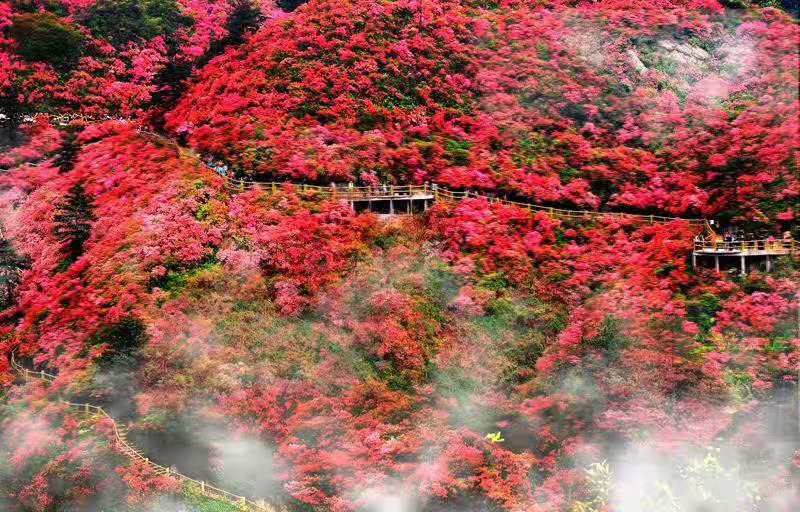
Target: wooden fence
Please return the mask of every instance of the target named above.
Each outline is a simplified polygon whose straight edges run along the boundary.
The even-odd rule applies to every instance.
[[[208,498],[228,503],[245,512],[286,512],[285,507],[280,507],[267,503],[262,500],[254,500],[222,489],[205,482],[187,476],[152,461],[127,441],[127,428],[119,426],[116,420],[101,407],[86,403],[77,403],[61,400],[59,401],[72,410],[84,415],[95,418],[99,417],[107,419],[112,425],[115,443],[118,449],[127,457],[133,461],[137,461],[146,465],[157,475],[168,476],[177,480],[183,485],[186,490],[190,489]],[[12,352],[10,363],[14,371],[24,379],[44,380],[50,382],[55,380],[57,376],[41,371],[30,370],[17,363]]]

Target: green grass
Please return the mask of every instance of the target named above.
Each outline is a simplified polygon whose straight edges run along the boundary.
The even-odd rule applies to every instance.
[[[467,165],[469,162],[470,148],[471,144],[467,141],[450,140],[445,144],[446,156],[454,165]]]
[[[211,499],[200,494],[199,490],[194,486],[186,486],[184,494],[184,502],[190,507],[192,512],[241,512],[241,509],[237,506],[221,501]]]
[[[172,297],[176,297],[188,288],[196,286],[206,282],[212,282],[222,275],[222,266],[215,261],[208,261],[200,265],[186,270],[171,271],[157,284]]]
[[[688,319],[697,324],[702,333],[707,334],[710,329],[714,325],[716,313],[721,309],[720,300],[718,297],[710,293],[704,293],[698,297],[686,302]]]

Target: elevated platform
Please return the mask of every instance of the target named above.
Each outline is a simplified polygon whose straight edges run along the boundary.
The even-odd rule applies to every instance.
[[[436,199],[435,194],[426,184],[422,186],[395,186],[378,187],[363,189],[347,188],[342,191],[337,191],[336,198],[347,201],[356,212],[370,211],[380,215],[390,215],[422,213],[432,206]]]
[[[768,273],[772,270],[775,259],[782,256],[791,256],[797,254],[798,245],[793,238],[752,240],[740,241],[726,241],[712,232],[711,236],[699,236],[695,238],[692,259],[693,266],[697,267],[699,259],[708,258],[713,258],[715,271],[719,272],[723,267],[730,267],[731,261],[737,266],[740,274],[744,275],[755,266],[764,263]]]

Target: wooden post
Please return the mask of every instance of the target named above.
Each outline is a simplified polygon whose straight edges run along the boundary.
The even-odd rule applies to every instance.
[[[696,259],[696,254],[694,251],[692,254],[692,267],[695,268],[696,268],[697,264]]]
[[[390,201],[389,208],[389,213],[390,215],[394,215],[394,200],[392,196],[390,196],[389,203]]]
[[[720,256],[716,255],[714,256],[715,262],[715,270],[718,274],[720,272],[719,257]]]
[[[766,257],[766,270],[767,272],[771,272],[772,270],[772,262],[769,254],[767,254]]]
[[[740,257],[741,267],[741,276],[747,275],[746,274],[746,259],[745,255],[741,255]]]
[[[331,198],[335,199],[336,197],[336,184],[335,182],[331,182]]]

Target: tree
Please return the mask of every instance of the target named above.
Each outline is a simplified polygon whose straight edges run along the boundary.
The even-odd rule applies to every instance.
[[[253,4],[252,0],[231,0],[232,10],[228,20],[228,31],[227,44],[241,44],[244,40],[245,34],[256,27],[263,20],[263,16],[257,6]]]
[[[291,12],[298,8],[301,4],[307,3],[307,0],[278,0],[277,4],[283,11],[287,12]]]
[[[21,93],[15,84],[11,84],[10,86],[4,89],[0,95],[0,111],[5,115],[0,121],[2,123],[4,135],[8,143],[13,144],[17,141],[17,131],[25,115],[32,110],[30,104],[20,100]]]
[[[81,55],[84,39],[83,35],[77,30],[54,15],[46,12],[23,14],[13,18],[10,33],[17,44],[17,51],[26,61],[45,62],[58,69],[66,69],[75,63]]]
[[[25,257],[18,255],[11,243],[6,238],[0,238],[0,288],[2,295],[0,295],[0,303],[3,307],[7,307],[13,303],[14,290],[19,283],[22,272],[30,267],[30,261]]]
[[[147,341],[146,326],[142,321],[134,316],[128,316],[116,323],[106,326],[96,333],[90,343],[104,343],[108,348],[98,362],[105,369],[114,368],[119,371],[135,369],[139,363],[139,350]]]
[[[93,205],[91,199],[86,193],[82,183],[78,183],[71,188],[61,204],[57,207],[57,211],[54,217],[53,235],[63,244],[63,248],[68,258],[67,263],[73,262],[82,254],[84,245],[90,236],[92,223],[95,219],[93,212]]]
[[[60,150],[54,161],[55,164],[61,172],[67,172],[73,168],[75,159],[79,151],[80,147],[76,142],[78,131],[74,130],[70,130],[65,136],[61,144]]]
[[[149,40],[160,35],[170,36],[176,33],[178,29],[192,24],[192,19],[182,14],[179,4],[174,0],[101,0],[92,7],[85,25],[91,30],[93,35],[108,40],[116,47],[120,47],[132,41]]]

